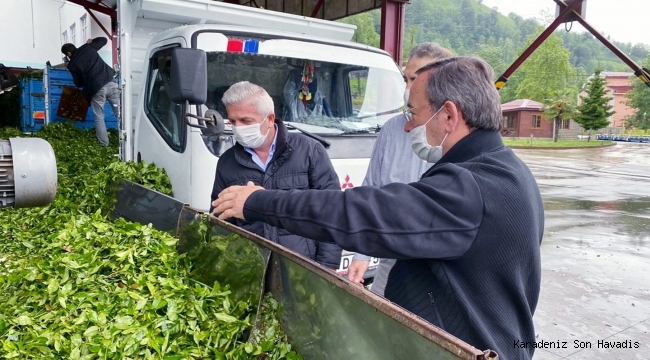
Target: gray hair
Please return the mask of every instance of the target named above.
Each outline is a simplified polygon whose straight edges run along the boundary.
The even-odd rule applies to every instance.
[[[488,63],[477,57],[463,56],[442,59],[428,64],[417,71],[416,74],[428,73],[426,88],[428,100],[437,110],[447,101],[454,103],[460,110],[468,126],[472,129],[479,129],[500,130],[502,126],[502,117],[500,97],[496,88],[493,83],[494,71]]]
[[[437,59],[450,57],[454,56],[452,52],[442,47],[438,44],[433,42],[427,42],[415,45],[409,52],[408,57],[409,59],[414,58],[430,58]]]
[[[274,113],[274,104],[272,99],[268,93],[261,87],[247,81],[242,81],[232,85],[223,95],[222,100],[225,106],[244,104],[252,104],[256,109],[260,116],[265,117]]]

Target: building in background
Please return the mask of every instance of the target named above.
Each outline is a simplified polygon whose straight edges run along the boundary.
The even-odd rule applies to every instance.
[[[62,0],[2,0],[2,11],[0,11],[0,43],[2,47],[0,54],[0,62],[8,67],[42,69],[48,60],[53,65],[62,63],[62,55],[60,49],[63,44],[69,42],[79,47],[85,43],[87,39],[98,37],[108,37],[102,27],[110,32],[111,28],[111,21],[109,17],[96,11],[94,14],[98,21],[81,6]],[[111,42],[109,37],[109,43],[98,52],[109,65],[113,65]]]
[[[632,80],[635,75],[631,72],[601,72],[600,76],[604,78],[606,82],[605,89],[606,89],[606,93],[610,98],[610,104],[613,108],[614,114],[609,117],[610,126],[607,128],[600,131],[604,133],[620,133],[626,124],[624,118],[635,113],[634,109],[630,108],[625,104],[626,100],[626,95],[632,88]],[[587,96],[586,92],[582,92],[580,95],[579,103],[581,103],[581,98]],[[592,75],[587,80],[587,82],[594,76]]]
[[[502,135],[510,137],[530,137],[532,135],[537,138],[541,137],[546,138],[552,138],[553,134],[553,123],[543,118],[541,109],[543,105],[541,103],[527,99],[519,99],[501,105],[502,110],[503,124]]]

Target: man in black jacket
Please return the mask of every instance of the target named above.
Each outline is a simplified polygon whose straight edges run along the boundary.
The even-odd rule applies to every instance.
[[[294,189],[329,189],[341,191],[341,187],[338,177],[324,148],[320,143],[301,134],[289,133],[286,127],[280,119],[275,118],[273,101],[265,89],[245,81],[234,84],[224,94],[222,100],[225,106],[237,143],[220,157],[216,170],[212,198],[213,202],[220,192],[231,185],[244,185],[251,182],[269,189],[289,190]],[[235,220],[234,224],[280,244],[333,270],[338,269],[343,250],[335,243],[318,242],[260,222],[250,222]],[[313,240],[319,238],[312,235]]]
[[[476,57],[453,57],[436,61],[420,69],[411,89],[407,107],[405,131],[412,133],[412,149],[424,160],[437,159],[437,152],[444,154],[418,181],[408,184],[395,183],[378,188],[361,186],[344,191],[269,191],[253,185],[233,187],[222,192],[213,204],[221,218],[235,217],[252,221],[261,221],[307,237],[318,235],[318,239],[335,242],[344,248],[378,257],[398,259],[389,276],[384,296],[388,299],[477,348],[495,350],[504,359],[529,359],[533,357],[535,336],[533,318],[539,295],[541,278],[540,248],[544,224],[544,209],[538,186],[530,170],[503,142],[500,135],[501,115],[499,95],[493,84],[493,71],[487,63]],[[530,345],[523,348],[514,346],[521,343]]]
[[[110,145],[104,120],[104,106],[107,99],[112,106],[114,114],[118,114],[119,109],[120,97],[117,84],[114,80],[114,71],[109,65],[105,63],[98,53],[98,51],[107,44],[107,39],[103,37],[93,39],[89,39],[86,44],[77,49],[75,45],[70,43],[64,44],[61,49],[62,53],[68,57],[69,61],[67,67],[70,72],[77,87],[82,88],[82,93],[84,97],[90,104],[94,113],[96,134],[99,141],[104,147]]]

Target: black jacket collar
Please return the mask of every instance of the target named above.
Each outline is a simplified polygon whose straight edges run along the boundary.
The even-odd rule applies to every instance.
[[[462,163],[479,156],[484,153],[493,151],[504,147],[503,141],[499,131],[493,130],[478,129],[463,138],[457,143],[433,166],[422,176],[425,177],[429,175],[437,165],[447,163]]]

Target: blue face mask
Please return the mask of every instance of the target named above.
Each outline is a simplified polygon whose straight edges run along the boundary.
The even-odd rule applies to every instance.
[[[426,123],[420,126],[416,127],[410,131],[412,149],[417,156],[429,163],[434,163],[440,160],[442,156],[442,146],[448,134],[445,135],[440,145],[434,146],[429,145],[426,135],[426,126],[443,108],[442,106]]]

